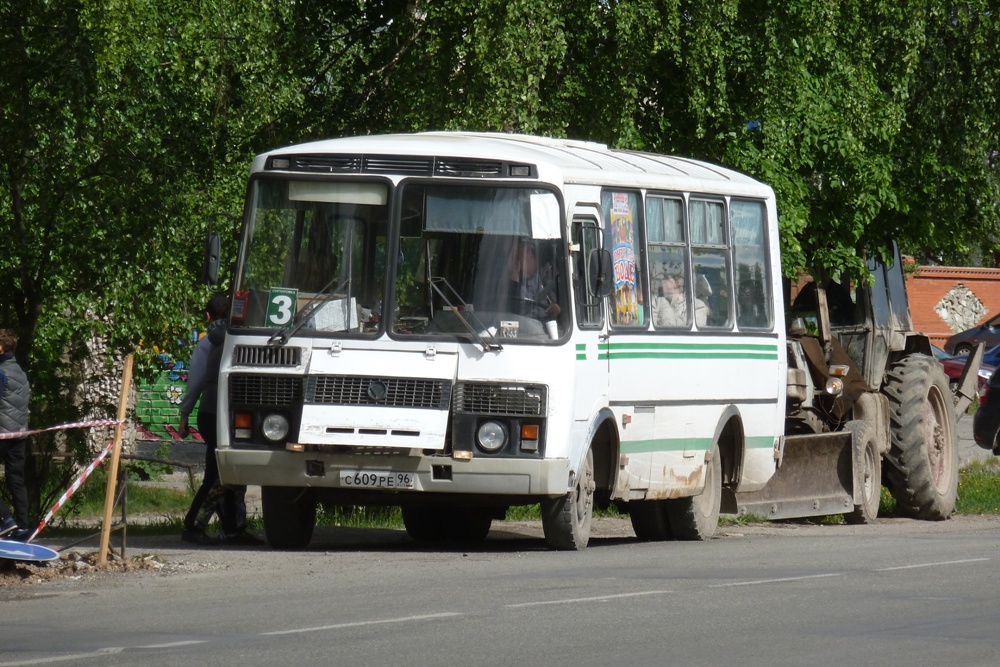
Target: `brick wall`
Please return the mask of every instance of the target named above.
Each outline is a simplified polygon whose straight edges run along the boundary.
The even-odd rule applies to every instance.
[[[985,313],[975,321],[974,325],[982,322],[1000,312],[1000,269],[924,266],[918,268],[915,272],[907,274],[907,292],[914,329],[924,333],[930,337],[932,343],[942,347],[945,340],[955,332],[935,309],[949,293],[960,286],[967,288],[985,306]]]

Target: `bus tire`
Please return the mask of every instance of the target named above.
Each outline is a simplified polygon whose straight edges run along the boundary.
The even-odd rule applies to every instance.
[[[593,454],[592,448],[588,450],[576,478],[573,489],[563,496],[543,499],[541,503],[542,522],[545,541],[550,548],[558,550],[579,550],[585,548],[589,542],[593,513],[595,488]]]
[[[665,500],[646,500],[642,501],[632,501],[627,504],[627,509],[636,537],[642,541],[664,541],[673,539],[673,534],[670,528],[669,518],[667,514],[667,506]]]
[[[959,459],[954,418],[947,378],[939,364],[931,356],[915,354],[903,358],[890,367],[883,390],[889,402],[890,416],[891,446],[887,455],[886,482],[901,514],[924,520],[945,520],[953,513],[957,499]]]
[[[282,550],[294,550],[303,549],[310,544],[316,521],[316,500],[312,490],[305,488],[266,486],[261,488],[261,502],[265,535],[268,543],[272,548]]]
[[[881,457],[876,440],[874,428],[867,422],[860,420],[852,420],[845,425],[845,430],[851,431],[856,442],[863,443],[863,458],[862,504],[854,506],[854,510],[843,515],[847,524],[872,524],[876,522],[881,498]]]
[[[448,537],[453,541],[468,544],[480,543],[486,539],[490,530],[493,521],[492,512],[489,508],[472,507],[470,508],[456,508],[451,514],[448,529]]]
[[[432,543],[443,542],[446,538],[446,518],[441,508],[432,506],[415,506],[405,505],[400,508],[405,529],[409,537],[419,543]]]
[[[405,505],[401,509],[404,526],[409,537],[418,543],[439,543],[449,541],[461,543],[479,543],[486,539],[491,527],[494,513],[490,508],[472,507],[460,507],[454,508],[434,506],[413,506]]]
[[[681,540],[703,540],[711,538],[717,530],[721,504],[722,476],[722,463],[717,443],[713,443],[709,459],[706,463],[706,483],[701,493],[695,496],[667,501],[667,513],[671,529],[675,537]]]

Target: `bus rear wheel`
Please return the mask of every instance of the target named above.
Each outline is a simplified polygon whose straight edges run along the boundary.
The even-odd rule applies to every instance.
[[[594,475],[594,459],[592,449],[589,449],[577,474],[574,486],[568,493],[560,497],[542,499],[541,506],[543,530],[546,543],[550,548],[558,550],[579,550],[585,548],[589,542],[593,513],[595,484]]]
[[[633,529],[638,539],[644,541],[662,541],[671,540],[673,536],[667,512],[667,500],[645,500],[643,501],[632,501],[628,503],[627,508]]]
[[[265,486],[261,488],[261,501],[265,534],[268,544],[273,548],[281,550],[296,550],[306,548],[311,540],[316,521],[316,499],[312,491],[306,488]]]
[[[673,535],[681,540],[704,540],[712,537],[717,529],[721,505],[722,475],[722,463],[717,443],[713,444],[706,466],[706,482],[703,490],[699,495],[667,501],[667,513]]]

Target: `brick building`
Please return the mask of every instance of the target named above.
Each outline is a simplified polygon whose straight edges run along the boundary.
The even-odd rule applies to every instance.
[[[1000,269],[986,268],[923,266],[907,274],[907,292],[914,329],[928,335],[933,343],[941,347],[947,338],[953,334],[975,326],[1000,312]]]

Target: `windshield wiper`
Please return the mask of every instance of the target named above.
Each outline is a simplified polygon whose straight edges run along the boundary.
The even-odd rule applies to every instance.
[[[334,277],[318,292],[314,295],[298,313],[296,323],[292,327],[276,331],[267,341],[268,346],[280,347],[285,345],[291,337],[301,330],[320,306],[336,294],[327,292],[338,281],[339,277]],[[350,278],[343,284],[346,289],[350,284]]]
[[[477,341],[482,347],[484,352],[503,350],[502,346],[478,316],[468,306],[455,289],[444,277],[434,276],[430,278],[430,286],[452,310],[451,311],[458,320]],[[444,284],[452,293],[455,298],[462,306],[462,310],[456,307],[436,283]],[[462,314],[463,311],[471,315],[476,322],[488,336],[488,340],[473,327]]]

